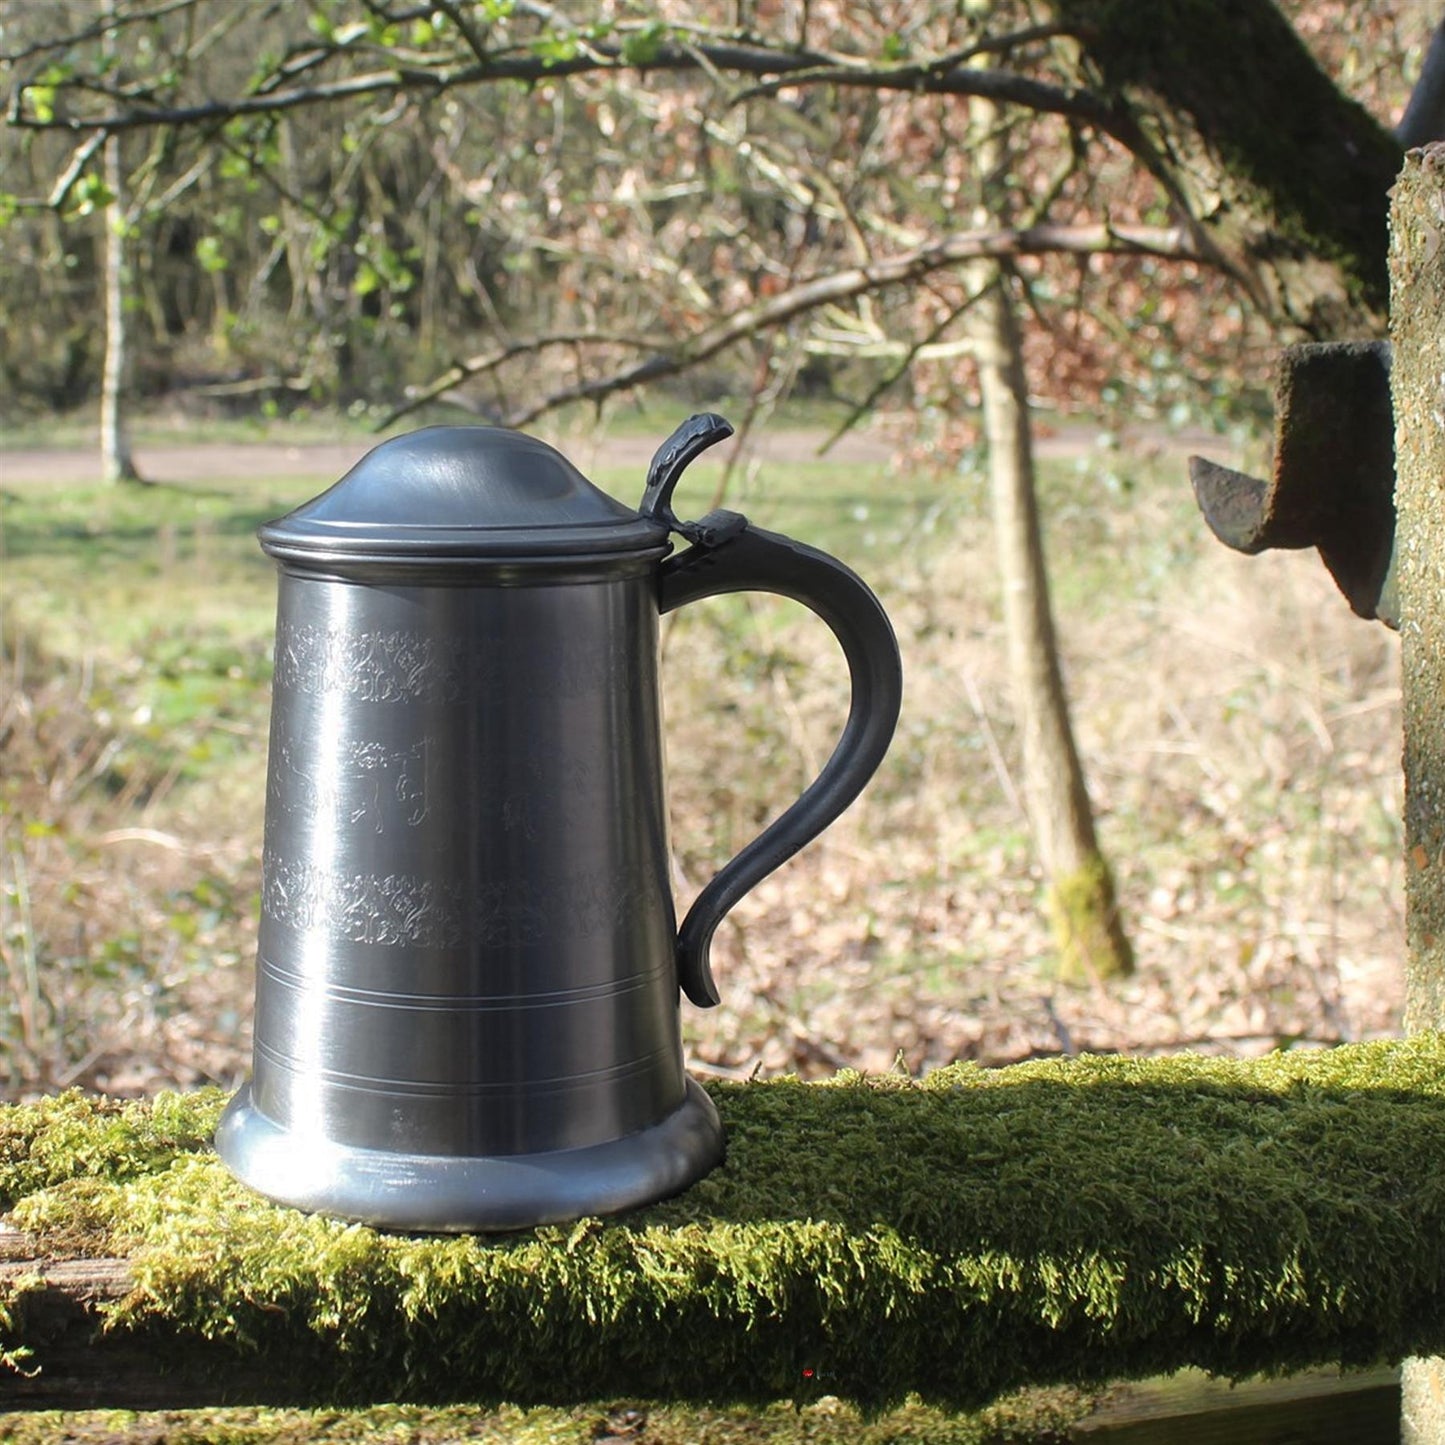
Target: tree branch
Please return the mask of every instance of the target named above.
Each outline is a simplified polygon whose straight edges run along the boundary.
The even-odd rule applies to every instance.
[[[852,404],[848,414],[817,449],[817,456],[823,456],[865,417],[871,414],[881,398],[908,373],[915,361],[962,315],[978,300],[978,293],[972,291],[962,303],[955,306],[921,337],[915,339],[907,345],[897,365],[880,379],[862,399]]]
[[[1445,137],[1445,22],[1441,22],[1432,34],[1420,75],[1412,92],[1404,114],[1396,130],[1396,137],[1402,146],[1408,149]]]
[[[638,338],[607,333],[580,333],[552,335],[519,341],[455,363],[438,378],[423,387],[411,389],[407,401],[387,415],[378,425],[377,430],[382,430],[442,396],[468,380],[495,370],[510,360],[557,346],[596,344],[618,345],[639,349],[647,344]]]
[[[52,209],[59,210],[64,206],[70,194],[86,167],[105,143],[107,136],[105,131],[97,131],[89,136],[78,145],[65,169],[58,178],[46,202]]]
[[[0,64],[17,64],[37,56],[65,50],[119,31],[129,26],[161,19],[178,12],[193,8],[198,4],[198,0],[167,0],[150,10],[104,17],[95,24],[75,32],[68,33],[58,38],[38,41],[14,52],[0,52]]]
[[[770,92],[790,86],[822,84],[870,90],[982,97],[1044,113],[1064,115],[1093,126],[1126,144],[1131,133],[1116,110],[1085,90],[1055,86],[1006,71],[979,69],[952,59],[942,64],[869,67],[819,53],[778,51],[758,43],[692,42],[663,46],[643,64],[627,61],[625,45],[594,43],[573,58],[553,59],[521,52],[495,54],[471,64],[448,68],[394,67],[312,85],[212,100],[189,106],[135,106],[84,116],[26,114],[23,84],[16,89],[10,109],[11,124],[30,130],[103,130],[109,132],[220,121],[395,92],[425,91],[436,93],[466,86],[510,81],[530,83],[601,71],[688,72],[709,69],[721,73],[768,78],[763,88]]]
[[[1212,258],[1199,252],[1185,228],[1105,225],[1065,226],[1040,224],[1023,229],[987,228],[957,233],[915,250],[810,279],[736,312],[679,344],[676,349],[647,357],[612,374],[557,389],[505,415],[501,423],[517,428],[562,405],[578,401],[597,402],[612,394],[687,371],[748,336],[786,322],[808,311],[888,286],[909,283],[942,268],[975,259],[1051,254],[1145,255],[1210,262]],[[422,403],[410,401],[381,422],[383,429]],[[430,400],[457,384],[450,371],[444,384],[426,387]],[[567,338],[551,338],[551,344],[559,344]]]

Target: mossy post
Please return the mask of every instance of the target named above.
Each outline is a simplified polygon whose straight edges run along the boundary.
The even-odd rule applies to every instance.
[[[1392,387],[1396,426],[1396,549],[1401,620],[1408,934],[1406,1025],[1413,1032],[1445,1026],[1445,248],[1445,144],[1410,151],[1394,192],[1390,244]],[[1445,1445],[1445,1358],[1410,1360],[1404,1372],[1402,1440],[1408,1445]]]

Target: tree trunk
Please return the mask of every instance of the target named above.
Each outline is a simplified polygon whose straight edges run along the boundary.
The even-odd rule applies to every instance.
[[[1403,154],[1400,142],[1330,81],[1272,0],[1048,0],[1053,17],[1080,36],[1086,80],[1133,113],[1154,149],[1156,174],[1166,177],[1202,224],[1200,230],[1237,269],[1268,316],[1281,328],[1321,339],[1344,339],[1383,332],[1387,293],[1387,199]]]
[[[1006,281],[996,270],[992,283],[975,305],[974,342],[979,371],[1011,684],[1022,741],[1025,804],[1046,880],[1048,911],[1056,942],[1059,977],[1074,981],[1117,976],[1133,971],[1132,952],[1120,919],[1111,872],[1098,846],[1086,784],[1071,727],[1051,606],[1039,519],[1026,382],[1018,324]]]
[[[103,270],[105,334],[100,416],[101,474],[105,484],[139,480],[133,460],[124,416],[129,366],[126,307],[130,279],[126,253],[128,224],[126,213],[120,137],[111,133],[102,148],[103,178],[110,198],[105,208]],[[104,0],[101,19],[109,21],[113,15],[113,0]],[[102,43],[108,53],[114,53],[114,35],[107,30]]]
[[[1440,424],[1440,379],[1445,373],[1445,272],[1440,259],[1442,207],[1445,203],[1445,144],[1410,152],[1395,192],[1391,226],[1394,242],[1391,264],[1392,392],[1396,423],[1396,510],[1404,733],[1407,963],[1405,1025],[1410,1032],[1445,1028],[1445,569],[1445,509],[1441,503],[1440,477],[1445,474],[1445,437]],[[1445,1359],[1407,1360],[1402,1379],[1402,1440],[1405,1445],[1445,1445]]]

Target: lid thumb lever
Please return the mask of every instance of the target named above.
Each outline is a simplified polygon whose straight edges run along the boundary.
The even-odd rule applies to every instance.
[[[681,424],[657,450],[649,467],[645,490],[639,510],[642,515],[653,517],[675,531],[686,531],[672,510],[671,497],[683,470],[705,450],[732,435],[735,428],[717,413],[703,413],[691,416]]]

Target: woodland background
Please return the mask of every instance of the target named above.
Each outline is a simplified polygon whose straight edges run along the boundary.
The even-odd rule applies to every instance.
[[[1128,6],[777,3],[688,12],[484,1],[463,5],[0,2],[0,69],[10,108],[0,135],[0,844],[0,1084],[12,1096],[77,1082],[124,1091],[239,1077],[247,1063],[273,583],[249,536],[256,523],[320,490],[377,434],[460,416],[540,429],[616,495],[634,501],[650,450],[688,409],[724,410],[740,427],[736,446],[689,477],[697,513],[719,500],[835,551],[876,584],[899,628],[909,687],[898,743],[871,791],[840,826],[752,896],[719,942],[723,1008],[688,1018],[690,1047],[703,1071],[883,1069],[1100,1048],[1245,1050],[1367,1036],[1397,1029],[1403,944],[1396,662],[1393,637],[1353,619],[1312,555],[1237,559],[1208,538],[1187,491],[1186,450],[1267,468],[1269,369],[1282,341],[1379,332],[1381,262],[1272,213],[1249,231],[1276,179],[1229,190],[1242,165],[1226,146],[1190,148],[1168,119],[1208,107],[1165,86],[1159,106],[1117,79],[1105,44]],[[978,365],[983,297],[1004,295],[1019,320],[1064,681],[1135,968],[1120,978],[1060,981],[1011,681]],[[798,609],[744,600],[680,618],[666,642],[675,841],[682,899],[816,770],[844,708],[838,661]],[[1355,161],[1384,173],[1437,18],[1423,3],[1169,6],[1150,18],[1159,71],[1250,100],[1256,59],[1292,30],[1361,128]],[[90,449],[109,374],[116,413],[109,466],[160,485],[104,484]],[[1281,97],[1307,132],[1325,125],[1309,97]],[[1343,164],[1334,211],[1364,209]]]

